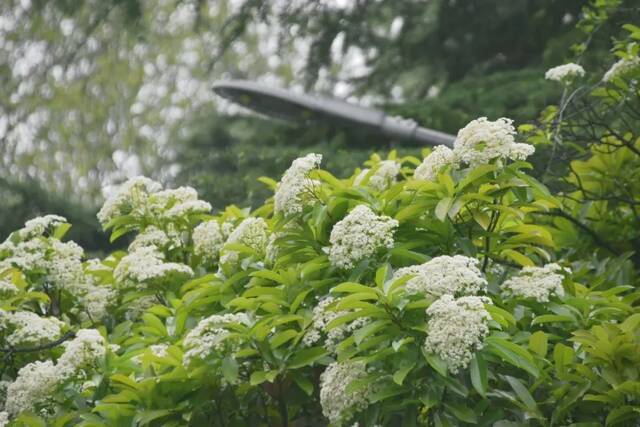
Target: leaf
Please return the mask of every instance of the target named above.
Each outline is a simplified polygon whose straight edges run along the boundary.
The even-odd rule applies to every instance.
[[[266,381],[273,382],[277,376],[278,372],[279,371],[273,370],[269,371],[257,371],[252,373],[250,377],[250,385],[258,385]]]
[[[534,363],[532,355],[527,350],[516,344],[505,339],[493,336],[486,338],[487,350],[500,357],[509,363],[526,371],[536,378],[539,377],[539,370]]]
[[[377,295],[376,289],[369,286],[366,286],[358,283],[350,282],[345,282],[338,285],[331,289],[332,293],[338,292],[349,293],[369,293]]]
[[[446,197],[442,199],[441,199],[436,206],[435,211],[435,217],[441,221],[444,221],[450,208],[453,201],[454,200],[450,197]]]
[[[474,388],[482,397],[486,397],[487,390],[488,386],[487,369],[486,363],[480,352],[477,352],[473,358],[470,363],[470,371],[471,381]]]
[[[442,376],[447,378],[448,374],[447,365],[445,361],[437,355],[432,353],[427,353],[423,351],[424,357],[430,366],[438,373]]]
[[[271,349],[275,349],[281,346],[292,339],[298,336],[298,332],[292,329],[288,329],[275,335],[270,341]]]
[[[573,322],[576,320],[572,317],[568,316],[548,314],[549,315],[542,315],[537,317],[532,320],[531,325],[535,325],[540,324],[556,322]]]
[[[159,410],[146,410],[138,413],[134,418],[134,424],[143,426],[149,424],[153,421],[166,417],[172,414],[172,410],[161,409]]]
[[[528,410],[532,412],[539,412],[535,401],[527,388],[523,385],[521,381],[511,376],[505,376],[505,377],[519,398]]]
[[[534,262],[528,257],[512,249],[507,249],[502,251],[502,256],[506,256],[506,257],[511,259],[517,263],[522,266],[535,266]]]
[[[444,405],[446,409],[454,415],[459,420],[464,422],[473,424],[477,424],[477,418],[472,408],[458,404],[449,403],[445,403]]]
[[[529,348],[534,352],[540,356],[545,358],[548,348],[548,339],[547,334],[542,331],[537,331],[530,336],[529,341]]]
[[[295,383],[310,397],[313,393],[314,387],[312,382],[304,376],[298,372],[293,372],[292,377]]]
[[[224,377],[229,383],[233,384],[237,380],[238,374],[238,364],[234,357],[226,356],[222,361],[221,367],[222,373]]]
[[[357,330],[353,335],[354,336],[356,345],[360,345],[364,339],[374,334],[378,331],[384,328],[392,322],[386,319],[381,319],[370,323],[363,327]]]
[[[279,274],[273,271],[269,270],[259,270],[261,271],[257,271],[250,274],[251,277],[257,277],[273,281],[280,284],[284,284],[285,282],[282,276]]]
[[[294,355],[290,360],[288,364],[290,369],[296,369],[304,366],[308,366],[312,364],[316,361],[320,359],[328,354],[327,350],[323,346],[313,347],[304,349],[294,354]]]
[[[412,370],[415,365],[415,364],[412,363],[400,369],[393,374],[393,380],[396,384],[401,385],[409,372]]]

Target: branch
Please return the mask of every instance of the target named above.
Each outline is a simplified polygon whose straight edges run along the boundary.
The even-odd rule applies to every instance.
[[[5,353],[19,353],[36,352],[53,348],[57,346],[70,339],[75,337],[75,331],[69,331],[60,338],[50,343],[34,347],[28,348],[11,348],[13,347],[5,348],[0,348],[0,352]]]

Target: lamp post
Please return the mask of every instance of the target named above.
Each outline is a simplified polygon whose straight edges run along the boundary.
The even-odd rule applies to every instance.
[[[355,105],[339,99],[301,94],[296,94],[290,91],[274,87],[267,86],[249,81],[234,80],[217,82],[211,88],[219,95],[245,107],[269,116],[300,124],[315,121],[327,121],[368,130],[385,136],[389,138],[401,140],[418,145],[439,145],[452,146],[456,136],[438,131],[421,127],[413,120],[389,116],[379,110]]]

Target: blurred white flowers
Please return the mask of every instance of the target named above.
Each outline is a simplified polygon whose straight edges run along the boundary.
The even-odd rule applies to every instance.
[[[628,58],[624,58],[619,60],[611,66],[611,68],[604,74],[603,79],[604,82],[609,82],[615,78],[623,76],[640,67],[640,57],[635,56]]]
[[[558,66],[554,67],[546,71],[545,75],[545,79],[555,81],[568,83],[572,81],[576,78],[582,77],[585,75],[585,71],[583,67],[577,64],[573,63],[568,63]]]
[[[190,365],[194,359],[204,359],[215,353],[223,353],[227,349],[234,349],[233,340],[228,340],[230,332],[227,328],[229,324],[242,324],[246,322],[247,318],[245,314],[240,314],[234,314],[212,315],[200,321],[197,326],[188,333],[183,342],[183,345],[186,350],[183,356],[183,362],[185,366]]]
[[[444,167],[455,164],[455,156],[453,151],[444,145],[439,145],[431,152],[415,170],[414,174],[414,178],[420,180],[435,181],[438,175]]]
[[[365,409],[368,405],[368,396],[372,392],[373,386],[369,385],[352,392],[347,392],[347,387],[354,381],[362,378],[367,375],[366,366],[363,362],[336,362],[329,365],[321,375],[320,380],[320,401],[324,415],[329,419],[332,425],[340,426],[347,422],[356,413]]]
[[[397,182],[397,176],[400,172],[401,166],[396,160],[383,160],[376,164],[373,171],[367,168],[363,169],[356,177],[354,180],[354,185],[359,186],[365,184],[371,188],[376,191],[383,191],[385,190]],[[365,179],[368,175],[368,179],[365,183]]]

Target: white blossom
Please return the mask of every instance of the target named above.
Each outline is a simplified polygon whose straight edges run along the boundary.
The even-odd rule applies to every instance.
[[[534,147],[528,144],[516,143],[514,137],[516,133],[511,119],[501,118],[495,121],[489,121],[485,116],[472,121],[459,131],[454,144],[454,154],[457,160],[468,164],[473,167],[488,163],[494,159],[524,160],[535,151]]]
[[[401,165],[394,160],[383,160],[376,165],[376,169],[370,176],[367,183],[369,187],[377,191],[383,191],[385,190],[397,182],[397,175],[400,173]],[[354,180],[354,185],[358,186],[362,184],[366,176],[370,173],[370,169],[365,168],[358,174]]]
[[[291,215],[302,212],[303,207],[310,198],[314,188],[320,183],[309,178],[309,173],[320,165],[323,155],[311,153],[305,156],[295,159],[285,173],[276,188],[274,199],[274,211],[277,213],[282,213],[286,215]]]
[[[114,195],[106,200],[103,206],[97,215],[98,218],[103,227],[114,218],[131,213],[142,214],[149,196],[151,194],[159,192],[162,188],[160,184],[146,177],[139,176],[129,180],[122,185]]]
[[[5,409],[10,415],[14,416],[23,411],[28,410],[34,410],[39,407],[45,405],[50,399],[55,390],[61,381],[60,373],[51,359],[46,361],[35,361],[24,366],[20,369],[14,382],[10,384],[7,390],[7,399],[5,403]]]
[[[82,248],[74,242],[62,242],[56,239],[50,239],[50,257],[46,266],[47,270],[47,279],[59,287],[64,288],[72,292],[76,292],[78,288],[83,286],[84,281],[84,274],[82,264],[82,259],[84,252]]]
[[[17,268],[24,272],[33,271],[46,271],[48,266],[48,262],[45,256],[48,246],[48,242],[44,239],[32,239],[27,241],[15,243],[7,240],[0,245],[0,257],[4,257],[0,261],[0,270],[13,267]]]
[[[9,421],[9,415],[8,413],[4,411],[0,411],[0,427],[5,427],[8,425]]]
[[[532,298],[539,302],[548,302],[551,295],[555,295],[561,298],[564,294],[564,289],[562,285],[564,277],[561,273],[564,269],[554,262],[543,267],[527,266],[514,276],[505,281],[502,286],[505,295],[524,298]]]
[[[190,365],[194,359],[204,359],[215,353],[222,353],[235,348],[235,344],[228,339],[230,332],[226,327],[231,323],[242,324],[247,322],[247,316],[243,313],[238,314],[234,314],[212,315],[200,321],[197,326],[188,333],[183,342],[183,346],[187,350],[183,356],[183,362],[185,366]]]
[[[435,181],[443,168],[449,165],[453,165],[455,162],[455,156],[453,151],[444,145],[438,145],[423,161],[415,170],[414,174],[414,178],[420,180]]]
[[[387,216],[377,216],[367,205],[358,205],[344,218],[333,226],[330,236],[330,244],[329,259],[332,265],[345,269],[353,268],[355,263],[367,257],[373,256],[381,248],[391,249],[394,244],[393,236],[399,222]]]
[[[228,237],[225,244],[237,243],[248,247],[252,249],[260,255],[264,255],[268,241],[268,228],[267,224],[263,218],[254,217],[250,217],[243,220],[233,232]],[[223,254],[220,261],[221,264],[233,264],[237,263],[239,256],[237,251],[223,249]]]
[[[225,236],[222,228],[216,219],[200,223],[193,231],[192,237],[195,255],[199,256],[208,261],[213,261],[217,259],[225,241]]]
[[[19,289],[12,283],[8,281],[0,279],[0,297],[5,298],[7,298],[16,295],[19,291]]]
[[[449,371],[455,374],[461,369],[466,368],[475,351],[483,348],[483,341],[489,331],[488,324],[490,316],[483,304],[490,303],[490,298],[474,296],[465,296],[457,299],[446,293],[429,306],[426,312],[430,317],[428,324],[428,333],[425,343],[425,350],[430,353],[435,353],[445,362]]]
[[[28,240],[35,237],[44,235],[44,233],[62,224],[67,222],[66,218],[56,215],[44,215],[46,216],[36,217],[26,222],[24,227],[17,232],[23,240]]]
[[[157,357],[163,358],[168,356],[168,345],[166,344],[157,344],[149,346],[149,349],[152,354]]]
[[[333,311],[330,306],[334,304],[336,300],[332,297],[325,297],[313,310],[313,321],[312,326],[306,333],[302,341],[304,345],[310,346],[321,340],[322,333],[326,336],[324,343],[325,348],[331,352],[335,352],[338,344],[358,329],[370,322],[370,318],[366,317],[360,318],[350,322],[344,323],[330,330],[327,327],[331,321],[349,313],[346,311]]]
[[[73,340],[64,343],[65,351],[58,360],[56,365],[61,375],[68,378],[77,375],[80,371],[95,365],[106,353],[106,344],[104,339],[96,329],[80,329]]]
[[[105,318],[109,314],[109,309],[115,305],[117,298],[117,292],[115,289],[105,286],[87,285],[86,289],[78,299],[79,304],[88,315],[93,322],[98,322]]]
[[[136,236],[128,248],[130,252],[142,247],[153,246],[161,250],[171,242],[170,237],[162,230],[155,226],[148,226]]]
[[[628,58],[624,58],[619,60],[611,66],[611,68],[604,74],[603,79],[604,82],[609,82],[615,78],[623,76],[640,67],[640,57],[636,56]]]
[[[479,260],[461,255],[449,256],[444,255],[434,258],[423,264],[400,268],[394,273],[393,281],[407,275],[416,275],[406,282],[405,289],[408,294],[419,294],[437,297],[446,294],[455,295],[473,295],[486,290],[487,282],[478,267]]]
[[[153,295],[148,295],[136,298],[133,300],[128,302],[127,306],[126,317],[130,320],[134,320],[138,318],[143,314],[151,307],[158,304],[158,299]]]
[[[13,346],[34,346],[48,343],[60,337],[65,323],[54,317],[42,317],[32,312],[24,311],[6,313],[3,317],[3,325],[12,325],[13,331],[6,339],[7,343]]]
[[[368,405],[368,396],[373,392],[373,386],[371,385],[361,388],[353,392],[348,392],[347,388],[349,384],[356,380],[361,379],[367,375],[366,366],[363,362],[349,362],[337,362],[330,364],[320,376],[320,401],[324,415],[328,418],[332,425],[341,426],[357,413],[365,409]]]
[[[548,70],[545,74],[545,79],[554,81],[563,82],[569,82],[578,77],[582,77],[585,75],[585,71],[583,67],[577,64],[573,63],[568,63],[558,66],[554,67]]]
[[[190,267],[184,264],[164,261],[164,254],[158,251],[158,249],[152,246],[138,248],[121,259],[114,271],[114,277],[117,283],[121,285],[133,285],[140,289],[145,289],[147,285],[160,284],[174,280],[179,281],[193,276],[193,272]]]
[[[180,203],[175,205],[166,211],[163,216],[166,218],[175,219],[184,217],[188,215],[205,214],[211,212],[212,206],[208,202],[201,200],[194,200]]]

